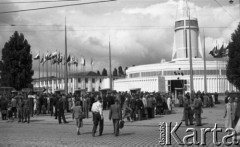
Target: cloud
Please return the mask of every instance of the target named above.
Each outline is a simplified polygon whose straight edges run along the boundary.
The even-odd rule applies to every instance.
[[[34,11],[10,14],[2,20],[0,19],[0,23],[31,24],[40,24],[40,26],[10,27],[1,28],[1,30],[8,30],[12,31],[16,30],[23,33],[31,45],[34,56],[40,50],[41,54],[57,50],[64,54],[64,31],[65,15],[67,18],[67,25],[68,53],[80,59],[82,57],[86,58],[87,62],[86,70],[91,70],[90,62],[91,58],[95,59],[93,69],[101,72],[103,68],[108,68],[108,62],[109,36],[112,52],[113,68],[120,66],[125,67],[135,65],[157,63],[162,59],[171,60],[174,34],[174,23],[176,19],[176,11],[179,5],[177,1],[172,0],[160,2],[156,1],[139,2],[129,1],[121,1],[102,4],[55,9],[51,9],[42,11]],[[238,7],[226,5],[226,9],[228,13],[222,8],[210,5],[206,4],[197,5],[194,9],[193,14],[198,18],[201,36],[203,35],[203,27],[206,38],[206,54],[212,49],[216,40],[219,42],[228,42],[232,33],[236,28],[239,21],[238,12]],[[0,33],[0,44],[2,48],[5,42],[9,39],[13,32]],[[29,7],[29,5],[14,5],[12,9],[23,9]],[[35,78],[37,77],[38,69],[38,63],[34,61]],[[208,59],[212,59],[208,54]]]

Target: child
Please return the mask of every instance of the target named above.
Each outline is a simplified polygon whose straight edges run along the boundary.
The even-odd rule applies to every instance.
[[[80,127],[84,126],[83,125],[83,121],[82,123],[83,116],[82,107],[81,108],[80,103],[78,100],[76,103],[76,106],[73,107],[73,116],[72,116],[74,120],[75,117],[77,128],[77,135],[80,135]]]

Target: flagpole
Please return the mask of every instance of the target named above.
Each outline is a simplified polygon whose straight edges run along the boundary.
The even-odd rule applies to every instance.
[[[39,90],[40,88],[40,59],[41,61],[40,56],[40,50],[39,53]]]
[[[109,79],[110,83],[110,90],[112,90],[112,75],[111,62],[111,50],[110,39],[110,35],[109,38],[109,67],[110,71],[109,69],[110,77],[110,81]]]
[[[91,57],[91,69],[93,72],[93,59]]]
[[[60,67],[61,71],[60,69],[61,72],[59,74],[61,79],[63,77],[61,73],[62,73],[63,69],[62,68],[62,61]]]
[[[69,63],[65,63],[68,65],[68,70],[70,75],[71,73],[71,68],[70,70],[71,67]]]
[[[62,80],[60,79],[62,79],[61,75],[62,71],[62,61],[59,65],[59,71],[60,69],[59,74],[59,89],[60,87],[60,82],[62,82]]]
[[[58,88],[57,87],[58,77],[57,70],[58,60],[58,56],[55,64],[56,64],[56,79],[55,77],[56,81],[56,91]]]
[[[219,63],[217,58],[217,93],[219,90]]]
[[[65,83],[64,86],[65,94],[69,93],[68,92],[68,71],[67,62],[65,65],[64,83]],[[65,60],[67,60],[67,33],[66,20],[66,16],[65,18]]]
[[[44,65],[44,57],[45,57],[43,53],[43,64],[42,62],[43,70],[42,77],[44,80],[44,70],[45,72]]]
[[[203,28],[203,36],[204,34],[203,43],[203,50],[204,48],[203,52],[204,50],[203,56],[204,54],[203,58],[204,56],[204,92],[207,93],[207,81],[206,68],[206,55],[205,51],[206,53],[205,42],[205,33]]]
[[[47,66],[46,64],[47,68],[47,94],[48,92],[48,59],[46,62]],[[48,54],[47,53],[47,55],[48,55]]]

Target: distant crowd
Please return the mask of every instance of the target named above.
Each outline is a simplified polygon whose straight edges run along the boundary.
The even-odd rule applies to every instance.
[[[62,94],[48,94],[26,95],[22,94],[14,95],[4,95],[0,96],[0,108],[3,120],[6,119],[12,120],[17,117],[19,122],[29,122],[29,117],[34,115],[45,114],[49,114],[57,119],[59,117],[64,117],[61,113],[66,112],[71,112],[76,103],[79,102],[82,107],[84,114],[87,119],[91,110],[92,105],[95,101],[96,98],[100,97],[101,99],[103,110],[108,110],[113,103],[114,105],[114,100],[118,99],[123,112],[124,117],[130,121],[134,121],[146,119],[153,118],[158,114],[162,115],[171,113],[173,104],[172,102],[172,98],[169,94],[157,93],[148,93],[148,92],[136,94],[130,94],[126,92],[122,93],[109,93],[101,96],[98,94],[90,94],[76,95],[70,94],[66,95]],[[66,122],[65,117],[64,122]]]
[[[101,95],[97,93],[86,94],[78,95],[70,94],[66,95],[62,94],[46,94],[28,95],[24,94],[12,95],[4,95],[0,96],[0,108],[3,120],[6,119],[12,120],[17,117],[19,122],[29,122],[30,116],[42,114],[49,114],[57,119],[58,118],[64,118],[63,122],[66,122],[63,113],[66,112],[71,112],[77,101],[79,102],[82,107],[84,114],[87,119],[91,110],[92,105],[95,101],[96,97],[100,97],[101,99],[103,110],[108,110],[113,103],[114,105],[114,100],[118,98],[123,113],[123,117],[128,119],[130,121],[134,121],[153,118],[157,115],[163,115],[172,113],[172,108],[174,104],[173,98],[172,94],[156,92],[151,93],[147,92],[143,92],[136,94],[132,94],[125,92],[116,92],[114,93],[109,93]],[[212,95],[198,92],[194,95],[199,95],[200,98],[204,107],[212,107],[218,103],[218,94],[216,93]],[[179,106],[182,107],[184,106],[184,98],[190,99],[189,93],[183,95],[179,93],[177,98]],[[58,123],[61,123],[60,119]]]

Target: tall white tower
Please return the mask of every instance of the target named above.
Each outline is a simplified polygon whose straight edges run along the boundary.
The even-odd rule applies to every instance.
[[[174,44],[173,47],[172,59],[173,61],[178,60],[189,60],[189,46],[191,40],[192,55],[192,58],[201,58],[203,57],[201,44],[199,32],[198,22],[197,17],[196,19],[192,13],[191,15],[192,12],[187,0],[180,0],[178,8],[177,13],[175,24]],[[190,25],[189,27],[189,23],[190,21]],[[191,34],[191,35],[188,34],[192,33]],[[191,36],[191,38],[188,37]],[[189,30],[190,28],[190,32]]]

